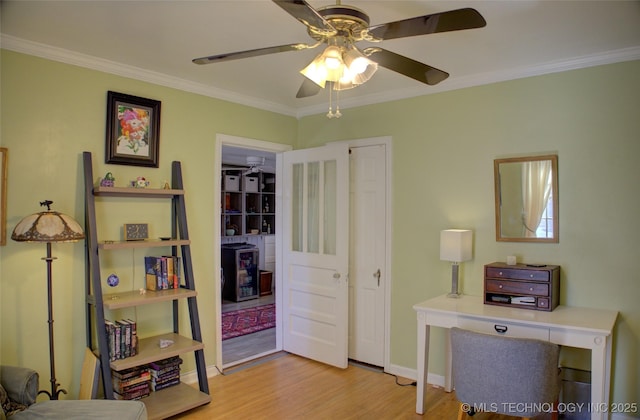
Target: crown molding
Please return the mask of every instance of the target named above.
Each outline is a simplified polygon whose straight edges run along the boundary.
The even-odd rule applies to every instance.
[[[2,34],[0,38],[1,48],[38,57],[138,80],[265,110],[298,118],[326,112],[326,108],[324,104],[295,109],[266,101],[168,75],[52,46]],[[365,95],[341,100],[341,108],[345,109],[386,102],[511,80],[595,66],[640,59],[640,46],[610,51],[598,54],[569,58],[546,63],[531,67],[522,67],[461,77],[451,77],[444,83],[422,89],[413,88],[396,90],[380,94]]]
[[[129,65],[108,60],[52,46],[2,34],[0,38],[0,48],[55,61],[142,81],[231,102],[295,117],[297,110],[271,102],[262,100],[179,78]]]
[[[422,89],[411,88],[395,90],[381,94],[366,95],[355,98],[341,99],[340,104],[341,109],[345,109],[404,99],[472,87],[491,84],[506,81],[549,74],[596,66],[636,60],[640,60],[640,46],[608,51],[604,53],[570,58],[546,63],[535,66],[521,67],[461,77],[452,77],[435,86],[426,86]],[[298,118],[325,112],[326,105],[318,105],[300,109],[297,113]]]

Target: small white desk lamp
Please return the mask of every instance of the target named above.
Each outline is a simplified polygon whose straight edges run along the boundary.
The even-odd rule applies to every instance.
[[[448,230],[442,230],[440,236],[440,259],[446,261],[452,261],[452,287],[448,297],[456,298],[460,296],[458,284],[458,270],[460,262],[471,260],[472,256],[472,230],[450,229]]]

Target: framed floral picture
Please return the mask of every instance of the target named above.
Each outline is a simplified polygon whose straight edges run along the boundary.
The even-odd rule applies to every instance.
[[[155,100],[109,91],[107,97],[107,119],[105,163],[151,167],[159,167],[159,135],[161,102]]]

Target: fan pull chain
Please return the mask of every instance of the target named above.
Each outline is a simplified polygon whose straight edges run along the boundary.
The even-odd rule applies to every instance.
[[[340,118],[342,115],[339,109],[339,92],[340,91],[336,90],[336,105],[335,110],[334,112],[333,105],[333,90],[334,84],[332,81],[329,87],[329,110],[326,116],[331,119],[332,118]]]

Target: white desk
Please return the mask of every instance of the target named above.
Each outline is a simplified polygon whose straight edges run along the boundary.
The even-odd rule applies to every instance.
[[[617,311],[602,310],[576,307],[560,306],[550,312],[514,308],[484,304],[481,297],[463,295],[459,298],[449,298],[443,295],[412,306],[417,312],[418,354],[417,366],[418,370],[416,412],[421,415],[425,412],[426,390],[426,383],[428,368],[430,326],[447,328],[445,371],[445,390],[450,393],[452,389],[451,370],[451,355],[448,328],[457,327],[496,334],[495,326],[506,327],[508,332],[500,335],[545,339],[560,345],[587,349],[591,349],[591,406],[609,403],[612,333],[617,317]],[[592,419],[606,419],[608,414],[603,409],[591,414]]]

